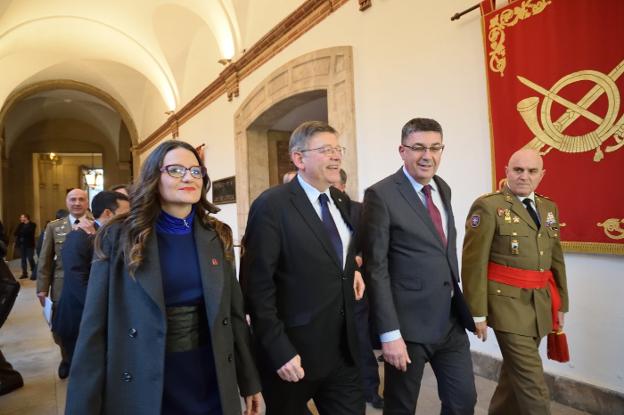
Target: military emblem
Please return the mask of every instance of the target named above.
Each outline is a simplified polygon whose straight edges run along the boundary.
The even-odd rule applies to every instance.
[[[502,208],[498,208],[497,210],[497,214],[499,217],[503,216],[504,212],[504,209]]]
[[[602,222],[597,223],[597,226],[603,227],[605,235],[610,238],[618,240],[620,239],[624,239],[624,219],[610,218]]]
[[[514,216],[512,219],[513,223],[518,223],[520,222],[520,218],[518,216]]]
[[[546,222],[546,226],[550,227],[556,223],[555,218],[553,213],[549,211],[547,214]]]
[[[511,241],[511,253],[514,255],[519,255],[519,244],[518,240],[515,240],[515,239]]]
[[[504,219],[505,223],[511,223],[511,213],[509,209],[505,209],[504,212]]]
[[[471,226],[474,228],[478,227],[480,223],[480,216],[478,215],[473,215],[470,220]]]
[[[579,153],[595,150],[593,161],[598,162],[604,158],[602,147],[603,143],[613,137],[614,143],[605,147],[604,151],[613,152],[624,146],[624,115],[617,121],[617,116],[620,109],[620,95],[616,81],[624,72],[624,61],[622,61],[608,74],[593,70],[583,70],[571,73],[563,77],[552,86],[549,90],[521,76],[517,76],[518,80],[544,97],[542,103],[539,121],[538,117],[539,97],[529,97],[518,102],[517,109],[529,129],[536,136],[524,147],[538,150],[544,156],[553,149],[568,153]],[[559,92],[567,86],[579,82],[591,82],[595,85],[576,103],[560,96]],[[587,134],[575,136],[565,134],[564,130],[580,117],[586,118],[598,126],[595,130]],[[607,106],[606,115],[598,115],[588,110],[592,104],[604,95],[606,95]],[[551,112],[553,101],[567,109],[554,123],[551,117]]]

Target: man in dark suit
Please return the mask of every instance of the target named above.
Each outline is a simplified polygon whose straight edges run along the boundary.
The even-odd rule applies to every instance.
[[[451,188],[436,174],[444,147],[441,126],[432,119],[417,118],[411,120],[403,127],[399,153],[405,165],[395,173],[370,187],[365,193],[361,225],[365,278],[371,303],[371,308],[380,336],[385,363],[384,414],[415,414],[424,364],[430,362],[438,382],[438,390],[443,414],[473,414],[476,396],[469,344],[465,329],[474,330],[474,324],[458,284],[458,266],[456,248],[456,233],[451,205]]]
[[[24,279],[28,278],[28,263],[30,266],[31,274],[36,274],[35,270],[36,266],[34,259],[35,237],[36,224],[30,221],[30,216],[27,214],[21,214],[19,219],[20,223],[17,227],[14,233],[15,237],[15,242],[20,251],[22,274],[20,279]]]
[[[251,206],[246,230],[241,270],[241,280],[251,316],[252,327],[258,350],[257,357],[268,414],[300,415],[304,413],[307,401],[312,398],[321,415],[363,414],[365,410],[357,364],[357,336],[355,330],[353,309],[355,298],[353,288],[355,266],[354,251],[351,241],[351,232],[349,199],[329,184],[338,181],[344,148],[340,147],[336,131],[324,122],[304,122],[291,135],[289,146],[290,156],[299,173],[291,182],[269,189],[260,195]]]
[[[362,381],[363,390],[366,402],[371,404],[375,409],[383,409],[384,405],[383,399],[379,394],[380,379],[379,372],[379,364],[373,350],[375,344],[378,349],[379,340],[372,342],[370,322],[369,301],[366,291],[363,297],[355,302],[355,320],[358,338],[358,360]],[[359,240],[359,226],[361,218],[362,203],[351,200],[350,216],[351,222],[354,228],[353,237],[355,246],[356,258],[356,262],[361,266],[361,250]],[[346,192],[346,185],[348,177],[345,169],[340,169],[340,181],[331,185],[343,192]]]
[[[52,331],[60,337],[67,354],[67,358],[70,365],[78,335],[78,331],[83,312],[93,253],[93,242],[96,230],[107,223],[114,215],[127,212],[129,208],[128,198],[123,193],[108,191],[101,191],[92,200],[91,209],[96,222],[80,221],[72,231],[67,234],[61,253],[62,261],[64,265],[64,283],[53,320]]]

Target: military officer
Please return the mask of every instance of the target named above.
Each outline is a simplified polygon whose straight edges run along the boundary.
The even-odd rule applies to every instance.
[[[45,306],[45,299],[49,294],[53,303],[53,315],[55,311],[55,304],[59,299],[62,291],[63,279],[63,266],[60,253],[67,234],[80,222],[90,221],[87,216],[88,198],[87,194],[84,190],[76,188],[67,193],[66,204],[69,211],[69,216],[50,222],[46,227],[42,247],[39,257],[37,272],[37,296],[42,306]],[[54,340],[61,350],[62,360],[58,369],[58,375],[62,380],[69,375],[69,359],[59,337],[53,333]]]
[[[501,191],[480,197],[473,204],[468,215],[463,251],[462,272],[464,294],[475,320],[477,336],[485,342],[487,335],[487,325],[493,328],[503,356],[503,362],[498,385],[490,403],[489,414],[550,414],[550,402],[538,348],[541,339],[553,329],[563,327],[563,313],[568,311],[567,283],[559,229],[558,211],[556,203],[534,192],[545,173],[542,159],[535,150],[521,149],[512,155],[506,167],[506,184]]]

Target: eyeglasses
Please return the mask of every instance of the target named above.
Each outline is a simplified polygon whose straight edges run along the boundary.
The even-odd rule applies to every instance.
[[[343,157],[346,151],[346,148],[341,146],[331,147],[333,146],[323,146],[318,148],[299,150],[302,154],[303,153],[311,151],[315,151],[319,153],[327,156],[337,154]]]
[[[436,154],[441,152],[446,147],[442,144],[435,144],[429,147],[423,146],[418,144],[410,146],[410,145],[401,144],[402,147],[408,148],[413,151],[419,153],[424,154],[428,149],[432,154]]]
[[[188,171],[193,178],[200,179],[204,177],[207,173],[206,168],[202,166],[192,166],[188,168],[181,165],[170,165],[164,166],[159,170],[162,172],[166,172],[170,176],[174,178],[183,178]]]

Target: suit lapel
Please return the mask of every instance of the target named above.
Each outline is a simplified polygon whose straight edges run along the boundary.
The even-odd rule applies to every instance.
[[[292,196],[291,201],[308,226],[327,252],[339,267],[341,269],[343,268],[336,254],[332,244],[322,222],[307,196],[305,192],[296,179],[293,179],[290,183],[290,188]]]
[[[537,230],[539,228],[532,219],[523,203],[510,191],[508,187],[505,186],[503,193],[504,193],[506,197],[506,201],[511,204],[511,210],[521,218],[525,222],[532,228]]]
[[[163,317],[165,314],[165,307],[160,266],[156,229],[154,227],[147,240],[145,248],[144,260],[140,267],[136,270],[135,277],[136,281],[159,308]]]
[[[344,193],[333,187],[330,187],[330,193],[333,201],[336,206],[340,212],[343,219],[351,230],[354,230],[353,225],[351,221],[351,217],[348,205],[349,200],[348,196]]]
[[[540,221],[540,227],[546,226],[546,222],[548,218],[548,212],[545,204],[542,199],[536,195],[535,196],[536,207]]]
[[[201,275],[204,298],[208,321],[211,328],[212,328],[220,307],[224,283],[224,267],[226,267],[222,246],[218,237],[214,230],[205,228],[201,223],[200,217],[196,216],[194,223],[194,234]]]
[[[67,234],[72,231],[72,226],[70,223],[69,217],[65,217],[61,226],[62,230],[63,233]]]
[[[443,248],[442,242],[429,215],[429,213],[411,184],[403,172],[401,167],[394,175],[398,190],[415,212],[425,224],[431,233],[433,238],[434,238],[438,241],[440,248]]]

